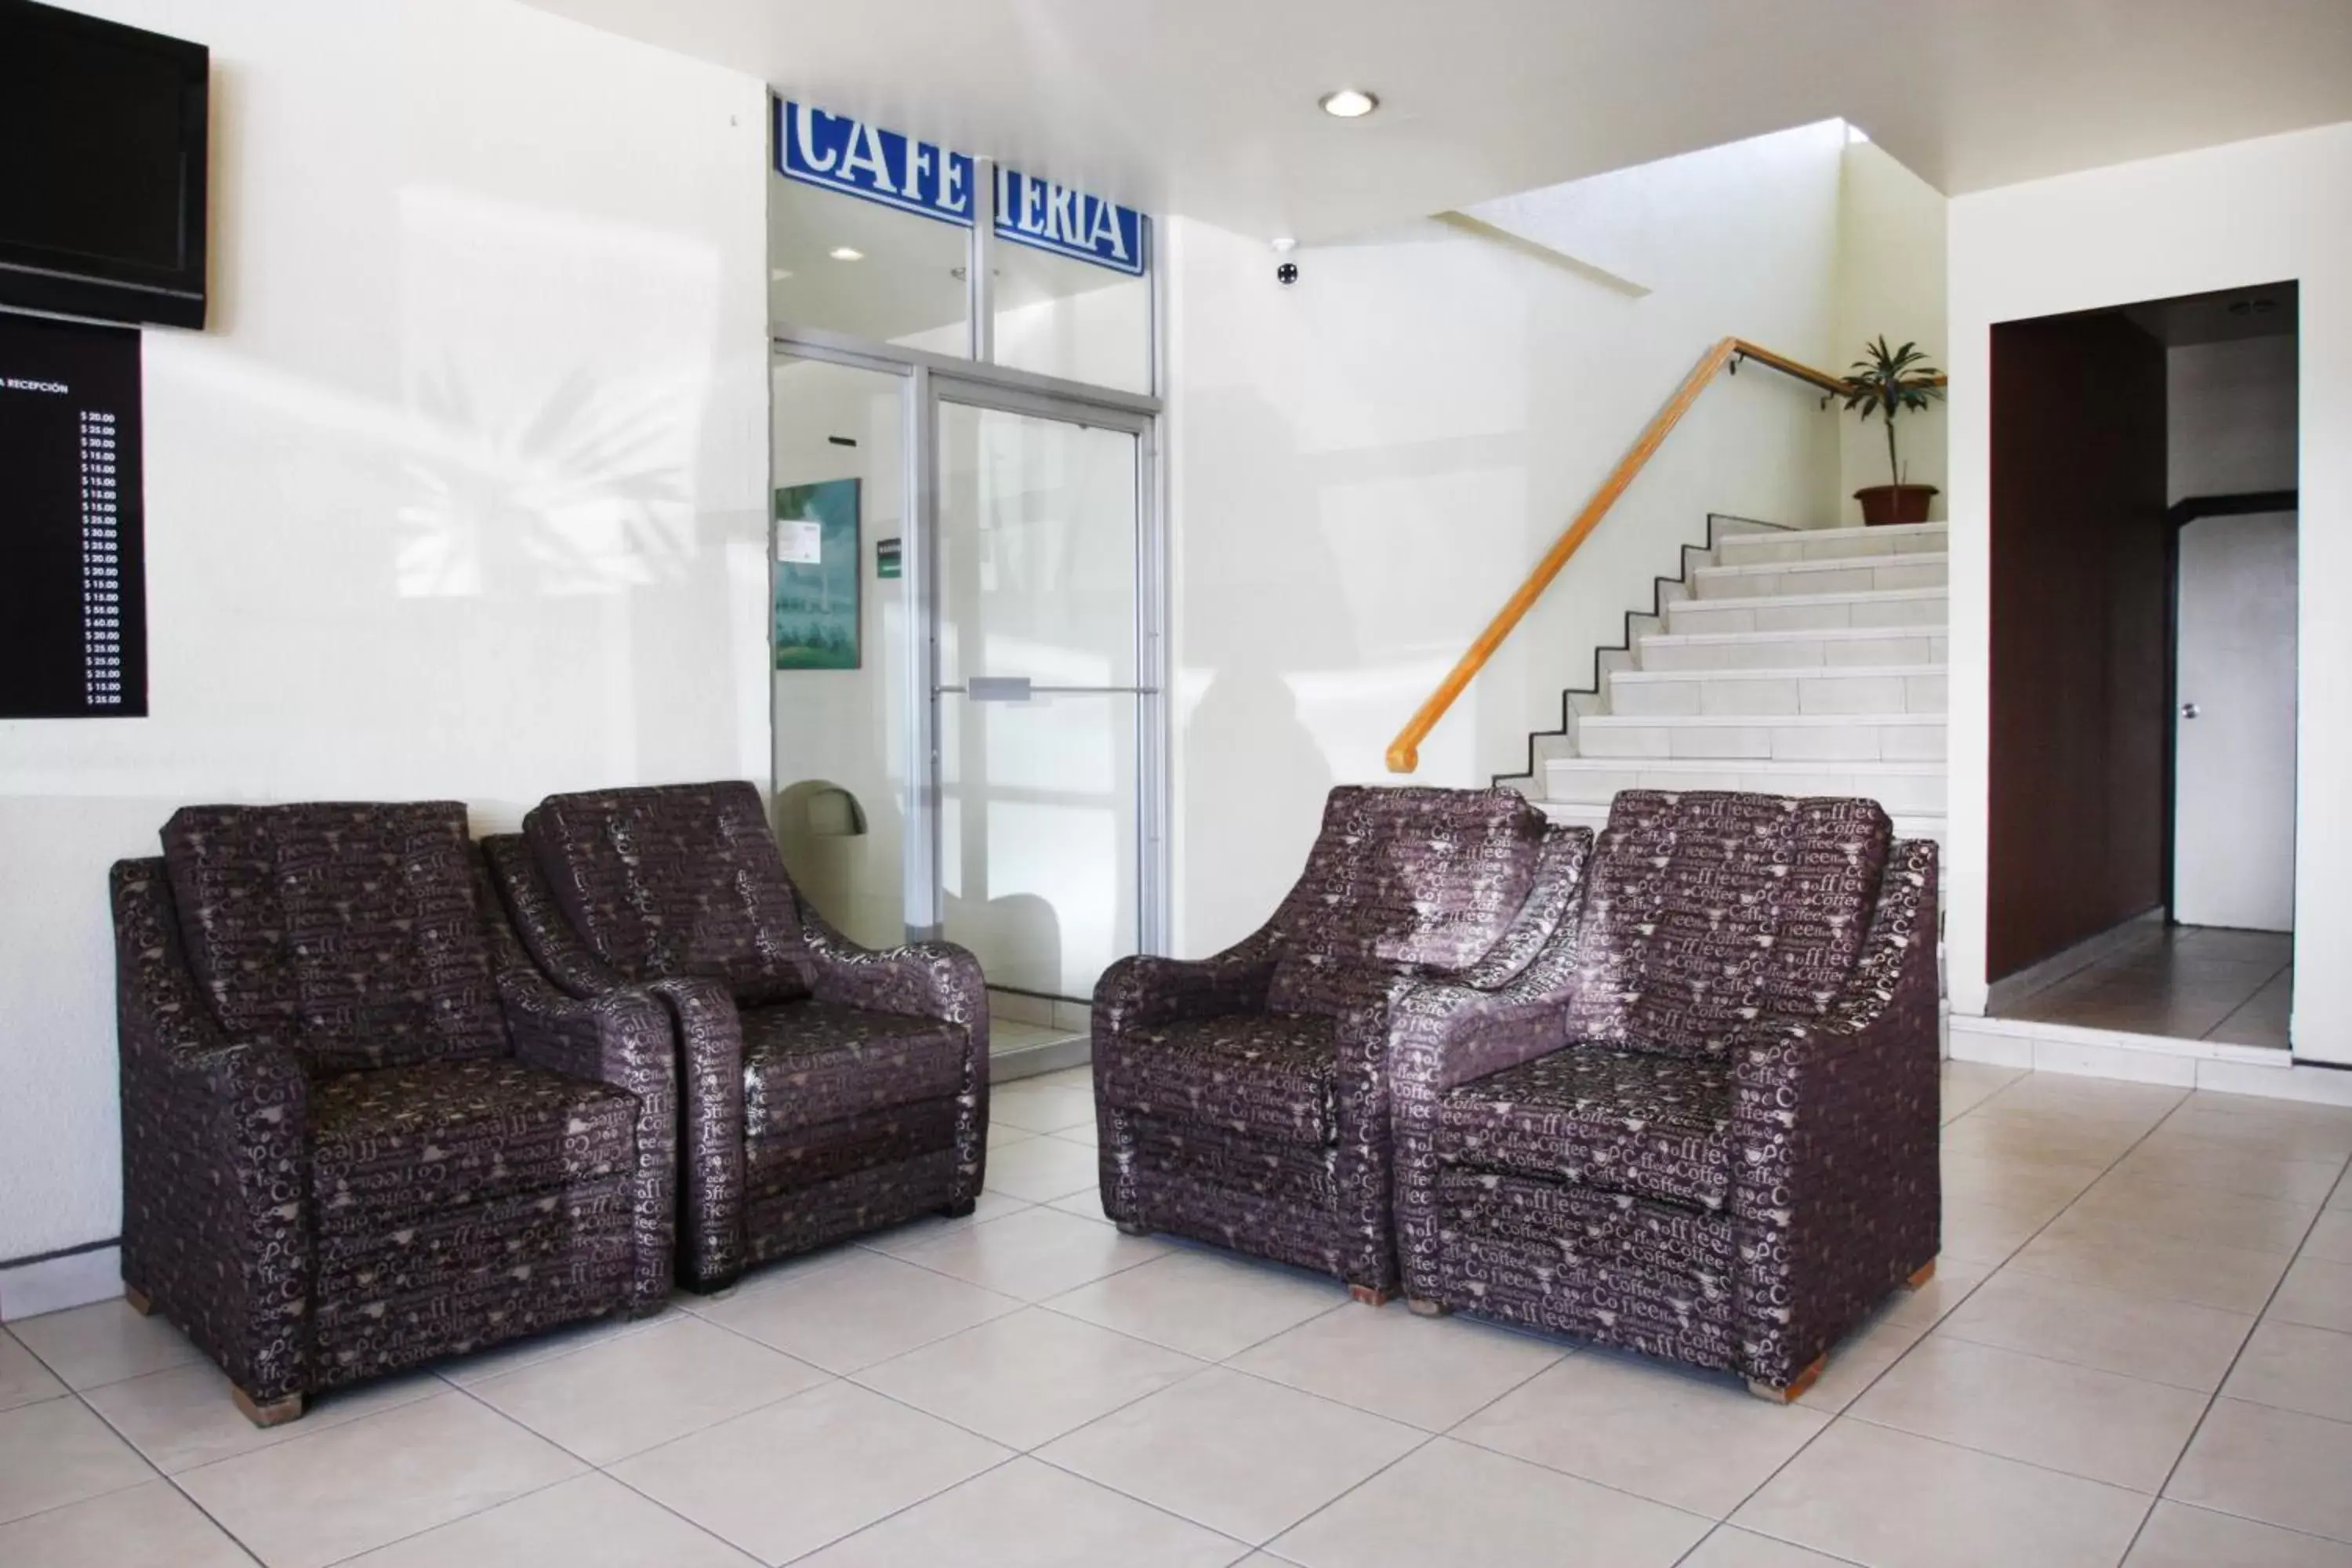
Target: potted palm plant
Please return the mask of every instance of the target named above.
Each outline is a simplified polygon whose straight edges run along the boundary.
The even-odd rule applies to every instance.
[[[1926,355],[1911,342],[1891,351],[1884,335],[1865,344],[1865,357],[1853,363],[1843,395],[1845,407],[1866,423],[1874,411],[1885,422],[1892,483],[1864,487],[1853,493],[1862,508],[1865,525],[1915,523],[1927,521],[1930,499],[1937,493],[1935,486],[1906,483],[1897,451],[1895,424],[1899,413],[1921,411],[1943,396],[1943,374],[1925,363]]]

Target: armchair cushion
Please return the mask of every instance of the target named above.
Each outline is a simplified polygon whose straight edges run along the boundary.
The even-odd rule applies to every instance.
[[[298,1046],[315,1067],[333,1070],[502,1055],[508,1049],[471,863],[465,807],[457,802],[188,807],[173,813],[162,836],[184,945],[225,1029]]]
[[[1097,1040],[1096,1068],[1098,1094],[1106,1103],[1140,1115],[1292,1142],[1327,1144],[1338,1137],[1333,1092],[1338,1063],[1335,1021],[1328,1017],[1299,1014],[1231,1014],[1165,1023]]]
[[[928,1100],[952,1101],[962,1087],[969,1038],[963,1026],[928,1017],[870,1011],[808,999],[742,1010],[746,1136],[753,1139],[843,1120],[871,1111]]]
[[[1891,824],[1875,802],[1845,798],[1793,798],[1724,793],[1628,791],[1619,794],[1591,859],[1580,940],[1580,977],[1570,1008],[1570,1038],[1604,1047],[1681,1057],[1723,1058],[1741,1028],[1760,1016],[1820,1018],[1838,996],[1860,951],[1891,840]]]
[[[1401,970],[1448,973],[1477,963],[1510,928],[1534,885],[1545,817],[1515,791],[1344,787],[1332,790],[1305,871],[1276,921],[1281,938],[1267,1005],[1276,1011],[1335,1014],[1350,1005],[1369,972],[1375,985]]]
[[[345,1230],[370,1232],[462,1206],[583,1186],[635,1172],[636,1100],[617,1089],[499,1058],[421,1064],[322,1077],[310,1086],[311,1187],[318,1229],[323,1237]]]
[[[1448,1159],[1476,1169],[1563,1181],[1599,1190],[1719,1210],[1730,1193],[1733,1070],[1729,1063],[1572,1046],[1464,1085],[1439,1100],[1436,1120]]]
[[[809,959],[794,896],[756,788],[737,782],[629,789],[550,796],[525,816],[525,837],[562,911],[600,960],[630,982],[693,975],[720,980],[742,1005],[757,1005],[807,996]]]

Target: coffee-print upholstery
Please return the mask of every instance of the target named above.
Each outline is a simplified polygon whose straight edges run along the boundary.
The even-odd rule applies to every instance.
[[[247,1403],[282,1418],[305,1395],[587,1317],[659,1310],[673,1278],[675,1065],[668,1016],[650,994],[625,989],[589,1003],[565,998],[535,972],[506,926],[456,803],[189,807],[163,828],[164,856],[118,861],[110,877],[116,939],[124,1191],[122,1274],[133,1299],[174,1322],[219,1363]]]
[[[1510,984],[1573,927],[1569,913],[1591,836],[1585,829],[1553,826],[1516,792],[1343,786],[1331,792],[1305,872],[1265,928],[1206,961],[1126,958],[1105,973],[1093,997],[1093,1043],[1104,1211],[1126,1229],[1173,1233],[1335,1275],[1374,1300],[1395,1289],[1387,1065],[1393,999],[1430,975],[1445,976],[1483,995]],[[1555,965],[1527,994],[1551,1005],[1549,1016],[1528,1015],[1528,1056],[1555,1047],[1569,973]]]
[[[988,1037],[986,994],[976,959],[940,942],[868,951],[835,932],[792,885],[754,786],[736,782],[608,790],[549,797],[526,816],[523,833],[483,841],[499,890],[534,959],[554,985],[579,998],[641,985],[670,1010],[684,1102],[680,1144],[679,1279],[697,1290],[722,1289],[747,1268],[934,1212],[969,1213],[984,1177]]]
[[[1627,791],[1594,848],[1572,940],[1557,944],[1499,995],[1453,984],[1421,984],[1396,998],[1391,1080],[1396,1142],[1396,1235],[1404,1293],[1416,1300],[1721,1370],[1784,1390],[1892,1289],[1936,1258],[1939,1228],[1936,847],[1929,840],[1893,840],[1882,811],[1867,801]],[[1514,995],[1558,964],[1573,997],[1547,1051],[1525,1054],[1507,1042]]]

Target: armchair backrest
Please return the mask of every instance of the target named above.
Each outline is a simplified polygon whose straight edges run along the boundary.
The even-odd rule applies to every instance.
[[[183,948],[223,1027],[234,1036],[264,1037],[297,1048],[326,1070],[404,1065],[430,1059],[502,1055],[508,1048],[462,803],[188,806],[174,813],[161,835]]]
[[[1516,791],[1351,786],[1332,789],[1306,869],[1275,919],[1277,959],[1267,1005],[1276,1011],[1327,1013],[1360,994],[1364,982],[1406,972],[1447,976],[1468,969],[1493,949],[1522,910],[1534,884],[1547,819]]]
[[[1579,980],[1570,1009],[1570,1036],[1578,1041],[1690,1058],[1724,1055],[1739,1028],[1758,1017],[1820,1018],[1833,1004],[1853,969],[1878,897],[1891,841],[1891,825],[1877,803],[1853,797],[1797,798],[1732,793],[1627,791],[1617,795],[1588,869],[1579,939]]]
[[[719,979],[746,1005],[784,1001],[809,994],[809,958],[796,899],[757,790],[748,783],[730,782],[618,789],[550,796],[526,816],[523,836],[565,919],[599,960],[633,984],[684,975]]]

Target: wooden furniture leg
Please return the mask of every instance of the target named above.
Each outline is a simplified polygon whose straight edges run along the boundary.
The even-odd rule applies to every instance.
[[[1796,1375],[1785,1388],[1776,1387],[1760,1380],[1751,1379],[1748,1381],[1748,1391],[1759,1397],[1776,1404],[1791,1404],[1805,1393],[1820,1376],[1826,1365],[1825,1354],[1818,1357]]]
[[[142,1292],[126,1285],[122,1298],[134,1312],[143,1317],[151,1315],[153,1310],[151,1299]]]
[[[1937,1269],[1937,1260],[1933,1258],[1907,1277],[1905,1282],[1906,1289],[1916,1291],[1923,1288],[1933,1279]]]
[[[1351,1296],[1357,1302],[1374,1307],[1383,1306],[1396,1295],[1395,1291],[1376,1287],[1352,1283],[1349,1288]]]
[[[241,1388],[232,1384],[231,1391],[233,1402],[241,1414],[257,1427],[267,1428],[285,1424],[299,1417],[304,1410],[304,1396],[297,1394],[265,1404],[258,1404]]]

